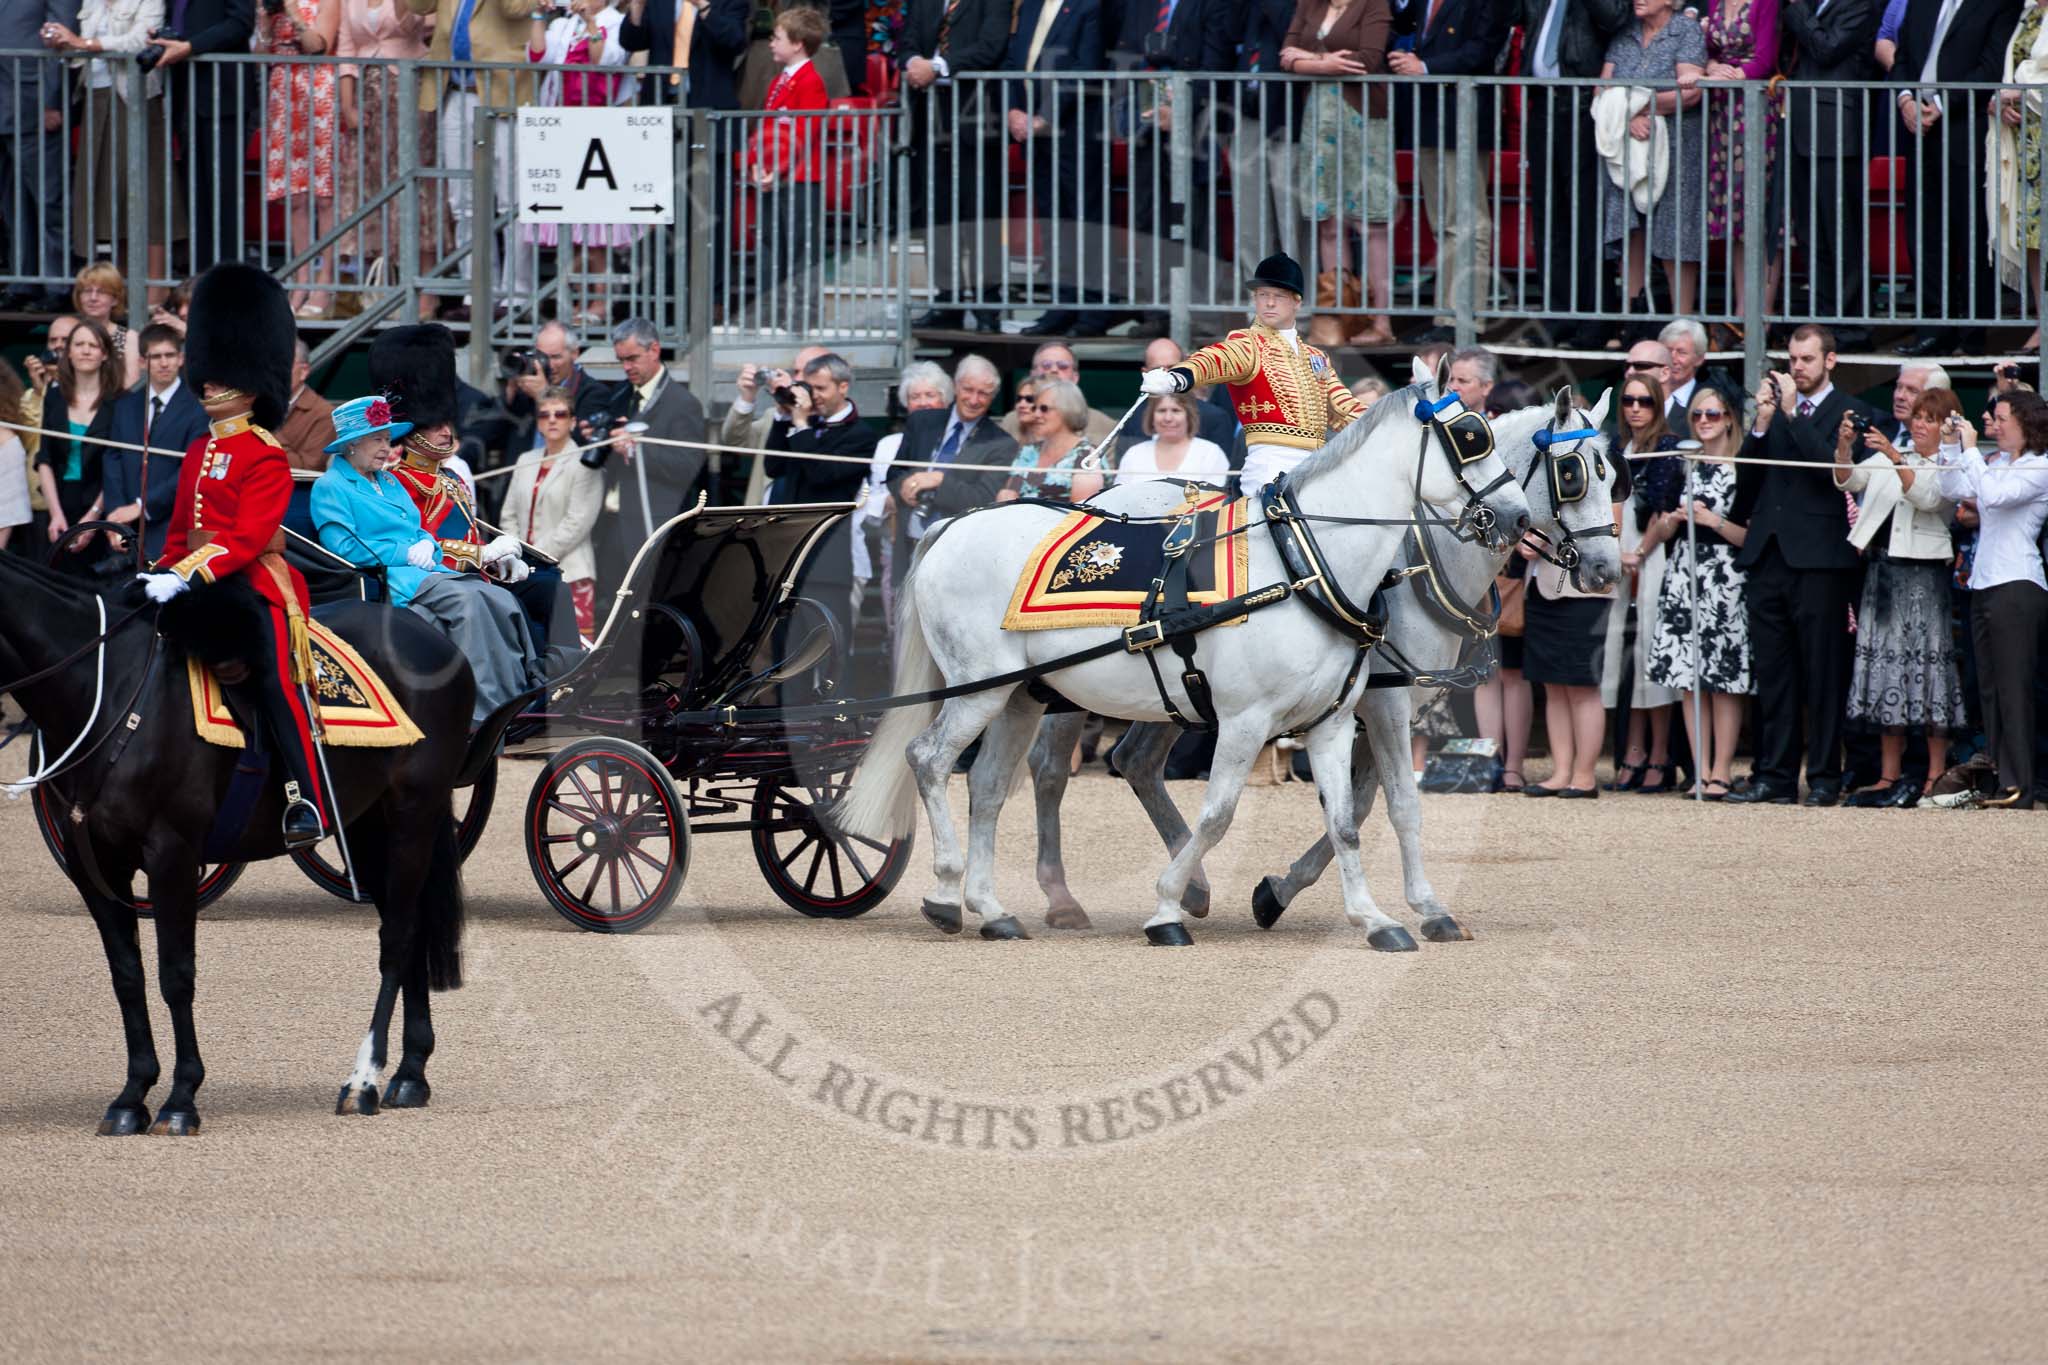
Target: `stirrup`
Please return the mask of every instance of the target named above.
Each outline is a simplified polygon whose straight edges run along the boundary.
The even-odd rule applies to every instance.
[[[281,821],[281,832],[285,848],[289,851],[313,846],[326,837],[326,831],[318,807],[303,798],[293,798],[286,806]],[[307,818],[310,818],[310,833],[305,827]]]

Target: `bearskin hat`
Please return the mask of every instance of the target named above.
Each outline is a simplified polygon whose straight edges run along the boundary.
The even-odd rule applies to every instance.
[[[239,389],[251,396],[254,421],[272,429],[282,424],[291,396],[291,375],[297,339],[296,327],[284,288],[265,271],[240,262],[222,262],[199,276],[192,289],[185,345],[185,379],[198,393],[208,383]]]
[[[373,340],[368,357],[370,385],[390,398],[396,419],[412,423],[416,429],[456,421],[458,401],[454,334],[438,322],[399,326],[383,331]]]

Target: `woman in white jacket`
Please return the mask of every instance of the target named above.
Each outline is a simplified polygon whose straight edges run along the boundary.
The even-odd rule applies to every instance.
[[[565,389],[549,386],[535,401],[542,446],[521,455],[510,478],[503,506],[504,529],[515,538],[527,542],[559,562],[562,579],[571,592],[580,637],[587,647],[595,636],[595,565],[591,539],[605,493],[602,472],[584,465],[573,450],[574,404]]]
[[[1835,477],[1837,486],[1860,498],[1860,509],[1848,539],[1866,558],[1864,589],[1857,612],[1853,671],[1846,712],[1850,725],[1880,728],[1881,773],[1878,782],[1848,796],[1844,805],[1908,808],[1918,803],[1923,787],[1902,777],[1907,728],[1925,731],[1930,778],[1945,771],[1949,733],[1965,725],[1965,709],[1951,624],[1951,542],[1937,468],[1942,423],[1960,410],[1953,393],[1944,389],[1923,392],[1909,417],[1910,448],[1902,452],[1875,427],[1864,432],[1860,443],[1872,453],[1851,464],[1857,432],[1847,417],[1838,431]]]

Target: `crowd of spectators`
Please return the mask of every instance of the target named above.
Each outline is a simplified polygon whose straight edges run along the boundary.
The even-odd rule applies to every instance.
[[[304,319],[330,319],[389,271],[399,241],[417,237],[425,267],[468,242],[481,212],[463,175],[426,182],[418,221],[401,223],[402,197],[379,199],[407,161],[470,170],[478,119],[517,106],[642,104],[778,112],[717,140],[713,212],[739,215],[741,234],[718,231],[712,284],[768,292],[819,265],[833,175],[822,113],[846,100],[909,104],[907,188],[935,299],[926,326],[993,329],[1015,307],[1041,310],[1027,333],[1088,337],[1130,318],[1157,333],[1168,267],[1250,242],[1313,256],[1316,342],[1390,343],[1401,194],[1434,238],[1434,299],[1406,298],[1428,341],[1466,300],[1499,298],[1497,235],[1523,233],[1533,256],[1514,305],[1549,321],[1556,342],[1620,348],[1614,314],[1697,313],[1711,296],[1740,315],[1751,251],[1774,292],[1789,268],[1808,281],[1803,315],[1836,319],[1871,309],[1875,237],[1894,227],[1871,214],[1869,157],[1903,157],[1901,172],[1881,178],[1907,201],[1900,241],[1924,328],[1899,344],[1916,356],[1982,345],[1985,316],[2030,317],[2038,298],[2006,306],[2001,288],[2039,295],[2040,268],[2042,4],[2017,0],[1707,0],[1196,0],[710,0],[547,0],[538,7],[458,0],[19,0],[0,15],[0,46],[50,54],[0,60],[0,263],[14,307],[63,307],[53,281],[96,259],[161,282],[255,250],[254,211],[275,209],[267,238]],[[613,292],[639,230],[628,224],[528,225],[490,234],[498,279],[512,293],[541,278],[536,259],[578,282],[563,322],[609,327],[629,306]],[[1193,126],[1195,185],[1229,189],[1225,207],[1166,195],[1165,131]],[[126,184],[128,68],[143,61],[147,185]],[[416,91],[400,90],[393,60],[569,66],[534,76],[429,67]],[[1581,85],[1482,86],[1464,116],[1442,76],[1571,78]],[[1478,203],[1455,212],[1452,148],[1478,146]],[[1496,152],[1524,158],[1521,213],[1503,211]],[[496,198],[510,205],[512,136],[494,138]],[[1745,205],[1769,191],[1766,240],[1744,241]],[[1012,259],[1033,251],[1039,271],[1027,297],[1012,292]],[[146,215],[147,260],[128,261],[127,215]],[[1156,76],[1103,85],[1059,77],[1110,68]],[[1450,266],[1470,236],[1480,277],[1462,281]],[[1762,164],[1748,165],[1748,116],[1760,108]],[[1168,75],[1186,75],[1195,109],[1174,110]],[[471,301],[450,295],[422,305],[459,321]],[[406,101],[416,103],[417,146],[398,148]],[[630,75],[641,60],[687,68],[672,79]],[[1277,84],[1222,79],[1278,70],[1314,79]],[[1760,106],[1741,99],[1735,81],[1774,82]],[[330,251],[307,247],[371,204]],[[193,63],[193,57],[251,52],[270,63]],[[1994,96],[1948,89],[1961,82],[2006,83]],[[1027,199],[1021,235],[1002,186]],[[964,72],[1013,73],[1009,81],[957,83]],[[1840,327],[1838,345],[1862,347],[1861,328]]]

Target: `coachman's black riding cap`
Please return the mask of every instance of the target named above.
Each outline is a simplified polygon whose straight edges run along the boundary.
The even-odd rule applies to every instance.
[[[1300,296],[1305,294],[1305,282],[1301,265],[1282,251],[1269,256],[1261,261],[1251,278],[1250,287],[1256,288],[1262,285],[1286,289]]]

